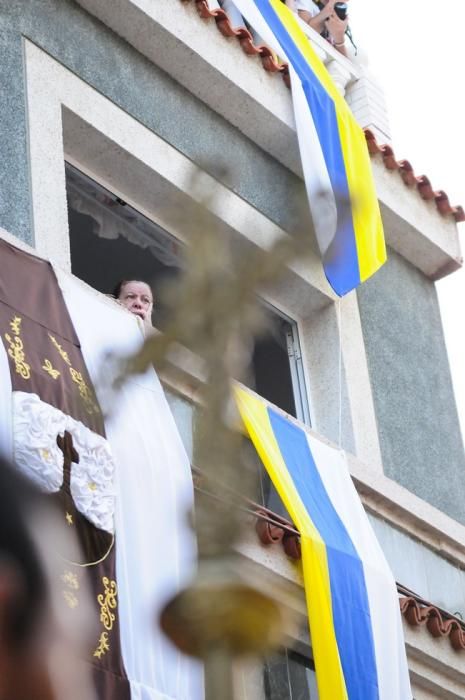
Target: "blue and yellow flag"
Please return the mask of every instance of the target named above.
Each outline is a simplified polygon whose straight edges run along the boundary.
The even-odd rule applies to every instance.
[[[301,535],[302,561],[312,645],[320,700],[412,700],[396,585],[352,482],[343,454],[310,435],[301,427],[269,406],[260,398],[243,389],[236,389],[236,399],[244,425],[262,460],[278,493]]]
[[[302,30],[296,17],[280,0],[233,0],[239,10],[270,47],[289,63],[296,126],[309,203],[326,276],[331,286],[339,296],[343,296],[373,275],[387,259],[381,218],[365,136],[322,62],[313,49],[309,40]]]

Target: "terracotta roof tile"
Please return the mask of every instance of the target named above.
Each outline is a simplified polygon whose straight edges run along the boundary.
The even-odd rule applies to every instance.
[[[423,600],[410,596],[400,598],[400,607],[402,613],[409,625],[414,626],[421,626],[425,625],[430,633],[434,637],[448,637],[453,648],[458,651],[465,649],[465,623],[456,617]]]
[[[442,216],[453,216],[456,222],[465,222],[465,212],[462,206],[452,206],[446,193],[442,190],[434,191],[431,186],[429,179],[425,176],[416,176],[410,163],[406,160],[396,160],[392,146],[385,144],[379,146],[372,131],[365,128],[365,134],[369,151],[372,157],[381,153],[385,167],[389,170],[397,170],[407,186],[416,188],[421,197],[425,200],[434,200],[437,208]],[[286,85],[290,87],[288,65],[277,62],[273,53],[266,45],[255,46],[251,33],[244,27],[234,28],[224,10],[209,10],[207,0],[181,0],[182,3],[194,2],[200,17],[206,20],[214,20],[218,29],[225,37],[237,39],[244,53],[252,56],[259,55],[265,70],[280,73]]]
[[[292,523],[273,512],[268,509],[259,507],[256,511],[257,520],[255,526],[256,531],[261,543],[266,546],[281,543],[286,554],[293,559],[301,559],[300,535]]]
[[[396,160],[394,152],[390,145],[379,145],[373,133],[370,129],[364,129],[369,151],[371,155],[381,154],[385,167],[389,170],[398,170],[405,184],[410,187],[415,187],[423,200],[435,200],[436,207],[443,216],[452,215],[457,223],[465,221],[465,213],[462,206],[451,206],[449,199],[446,193],[441,190],[437,191],[433,190],[429,179],[424,175],[416,176],[412,166],[408,160]]]
[[[402,594],[410,591],[398,583],[398,590],[401,595],[399,599],[400,609],[408,624],[412,626],[425,626],[431,635],[436,638],[441,637],[448,637],[453,648],[458,651],[465,649],[465,624],[462,620],[413,594],[404,596]],[[257,518],[255,528],[261,543],[266,546],[277,544],[281,544],[287,556],[293,559],[301,559],[300,537],[294,525],[288,520],[265,508],[257,507],[255,514]]]

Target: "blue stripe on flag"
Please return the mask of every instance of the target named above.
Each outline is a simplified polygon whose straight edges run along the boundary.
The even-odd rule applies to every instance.
[[[315,90],[312,84],[307,80],[303,80],[302,84],[314,121],[335,197],[337,212],[337,226],[334,239],[323,259],[325,271],[329,281],[338,294],[343,295],[360,284],[360,278],[359,265],[352,217],[350,196],[341,147],[334,104],[330,97],[322,88]]]
[[[268,407],[270,421],[283,458],[306,510],[325,543],[328,561],[335,631],[349,700],[378,700],[379,696],[376,664],[368,598],[362,564],[350,537],[329,498],[317,469],[304,431]]]

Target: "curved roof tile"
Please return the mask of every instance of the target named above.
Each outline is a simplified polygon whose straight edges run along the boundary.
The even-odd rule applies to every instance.
[[[441,637],[447,637],[455,651],[465,650],[465,622],[451,614],[414,595],[402,595],[409,591],[398,583],[398,590],[401,596],[399,600],[400,609],[408,624],[412,626],[425,626],[431,635],[436,638]],[[293,523],[266,508],[255,505],[255,512],[256,519],[255,528],[261,544],[267,546],[281,544],[288,557],[297,560],[301,558],[300,536]]]
[[[435,200],[436,206],[439,212],[445,216],[452,215],[457,223],[465,221],[465,213],[462,206],[451,206],[449,199],[446,193],[441,190],[437,191],[433,190],[429,179],[424,175],[416,176],[412,166],[408,160],[396,160],[394,152],[391,146],[386,144],[379,145],[373,133],[370,129],[364,129],[369,151],[371,155],[381,154],[385,167],[389,170],[397,170],[401,176],[405,184],[410,187],[415,187],[423,200]]]
[[[410,596],[400,598],[400,607],[402,613],[409,625],[414,626],[421,626],[425,625],[430,633],[434,637],[448,637],[453,648],[458,651],[465,649],[465,623],[453,616],[448,614],[431,604],[417,599]]]
[[[426,175],[416,176],[410,163],[406,160],[396,160],[392,147],[387,144],[379,145],[371,129],[364,129],[369,151],[371,155],[381,154],[385,167],[389,170],[397,170],[407,186],[416,188],[423,200],[434,200],[437,208],[441,215],[446,216],[452,215],[456,222],[465,222],[465,212],[462,206],[452,206],[446,193],[442,190],[434,191]],[[287,64],[279,63],[271,50],[265,45],[256,46],[250,32],[244,27],[234,28],[231,23],[226,12],[221,9],[211,10],[208,5],[207,0],[180,0],[184,2],[194,2],[201,18],[208,20],[215,20],[218,30],[227,38],[235,37],[239,42],[243,51],[248,55],[259,55],[265,70],[280,73],[286,85],[290,88],[289,74]]]

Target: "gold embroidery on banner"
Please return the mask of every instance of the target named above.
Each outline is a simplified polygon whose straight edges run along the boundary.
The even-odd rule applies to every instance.
[[[100,620],[106,630],[111,631],[115,620],[115,614],[110,611],[117,609],[117,589],[116,582],[105,577],[102,577],[102,582],[104,586],[104,593],[97,596],[97,600],[100,607]]]
[[[85,409],[89,415],[101,413],[98,406],[94,399],[92,390],[89,387],[83,378],[81,373],[70,367],[69,369],[72,379],[78,386],[79,391],[80,395],[83,400]]]
[[[79,583],[77,575],[72,572],[68,570],[63,574],[61,576],[61,580],[70,588],[74,590],[79,590]]]
[[[24,346],[20,336],[15,336],[13,341],[9,334],[3,335],[11,347],[8,350],[8,354],[13,360],[15,364],[15,371],[24,379],[29,379],[31,375],[30,370],[30,365],[25,362],[25,354],[23,350]]]
[[[43,369],[52,376],[52,378],[56,380],[59,375],[61,374],[58,370],[54,369],[50,361],[46,357],[44,360],[44,365],[42,365],[42,369]]]
[[[67,352],[63,350],[62,346],[58,342],[54,336],[50,333],[48,333],[50,339],[64,361],[70,366],[71,366],[71,362],[70,360]]]
[[[67,604],[71,609],[75,609],[78,606],[79,602],[75,594],[69,591],[65,590],[64,592],[63,590],[63,596]]]
[[[76,592],[79,590],[79,582],[78,578],[76,574],[69,570],[65,570],[65,572],[61,575],[61,579],[67,586],[68,590],[63,590],[62,594],[69,608],[73,610],[78,606],[79,602]]]
[[[97,484],[94,482],[88,482],[88,489],[91,491],[96,491],[97,489]]]
[[[93,655],[99,659],[110,649],[108,634],[113,628],[116,617],[116,615],[113,611],[117,609],[117,586],[115,581],[111,580],[107,577],[102,577],[104,592],[97,596],[97,601],[100,607],[100,621],[106,631],[102,632],[99,639],[99,643]]]
[[[23,341],[20,338],[22,318],[16,315],[10,322],[9,324],[14,334],[14,339],[6,332],[4,336],[10,346],[8,350],[8,354],[13,360],[15,364],[15,371],[24,379],[29,379],[31,375],[29,364],[25,362],[25,357]]]
[[[65,517],[67,522],[69,526],[73,525],[73,519],[72,515],[68,512],[67,511]]]
[[[21,331],[21,326],[22,318],[18,316],[15,316],[13,320],[9,324],[12,330],[15,335],[20,335]]]
[[[110,647],[108,639],[108,635],[106,632],[102,632],[99,639],[99,643],[97,648],[94,652],[93,656],[99,659],[108,651],[109,651]]]

